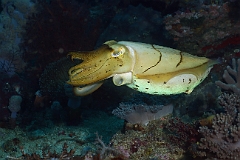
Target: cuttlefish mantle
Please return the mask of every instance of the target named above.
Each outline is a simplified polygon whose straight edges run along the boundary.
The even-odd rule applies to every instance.
[[[214,64],[218,63],[217,62],[204,57],[199,57],[174,49],[157,45],[126,41],[107,41],[99,48],[95,50],[86,52],[71,52],[68,54],[72,59],[81,59],[83,62],[69,69],[69,79],[68,83],[73,86],[75,94],[81,96],[92,93],[100,87],[105,79],[113,77],[113,83],[117,86],[127,85],[129,87],[138,91],[150,94],[166,95],[184,93],[191,93],[195,87],[201,83],[206,78]]]

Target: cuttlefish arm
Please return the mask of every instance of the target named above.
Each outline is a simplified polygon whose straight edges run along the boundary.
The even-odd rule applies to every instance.
[[[121,45],[114,41],[111,41],[107,42],[102,46],[100,48],[93,51],[85,52],[71,52],[68,54],[72,59],[79,59],[83,60],[83,62],[69,69],[69,80],[67,83],[74,86],[87,85],[102,81],[108,78],[112,77],[117,74],[123,74],[121,73],[131,72],[133,67],[134,56],[129,53],[127,47],[123,45]]]

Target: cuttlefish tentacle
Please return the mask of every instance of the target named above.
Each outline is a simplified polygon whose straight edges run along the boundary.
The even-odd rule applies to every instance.
[[[85,87],[80,87],[81,91],[80,96],[85,91],[81,89],[91,90],[92,86],[113,76],[113,83],[117,86],[126,85],[131,88],[141,92],[152,94],[164,94],[168,95],[170,94],[189,93],[206,78],[214,64],[218,63],[217,62],[204,57],[199,57],[191,55],[185,52],[170,48],[156,45],[136,42],[122,41],[118,42],[114,41],[108,41],[101,46],[100,48],[93,51],[85,52],[72,52],[68,54],[73,59],[81,59],[83,62],[73,67],[69,71],[69,79],[68,83],[75,87],[76,93],[79,89],[79,86],[85,85]]]
[[[83,87],[73,87],[73,91],[76,96],[85,96],[89,94],[90,94],[98,89],[103,83],[104,82],[99,82],[89,85],[87,85]]]

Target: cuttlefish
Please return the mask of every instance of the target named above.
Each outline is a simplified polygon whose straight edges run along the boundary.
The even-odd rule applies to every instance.
[[[78,96],[83,96],[91,93],[98,89],[102,84],[104,80],[112,77],[113,83],[117,86],[125,85],[138,91],[150,94],[166,95],[184,93],[191,93],[195,87],[201,83],[207,76],[213,66],[217,61],[203,57],[199,57],[174,49],[157,45],[126,41],[107,41],[99,48],[93,51],[79,52],[71,52],[68,54],[72,59],[80,59],[84,61],[69,69],[69,80],[67,83],[73,86],[74,93]]]

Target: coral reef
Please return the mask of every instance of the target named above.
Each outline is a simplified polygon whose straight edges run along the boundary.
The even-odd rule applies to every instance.
[[[15,157],[7,156],[7,160],[22,159],[34,160],[49,159],[58,159],[62,160],[67,159],[73,159],[73,157],[81,159],[80,158],[79,156],[74,156],[75,150],[72,149],[68,151],[68,147],[67,143],[64,143],[63,147],[62,148],[62,153],[58,153],[54,152],[52,154],[49,150],[47,153],[42,153],[42,155],[36,154],[37,153],[29,154],[24,152],[23,147],[21,151],[22,152],[22,156],[17,158]]]
[[[3,73],[1,74],[0,83],[0,127],[9,128],[9,127],[14,128],[15,124],[16,116],[16,112],[14,111],[19,111],[20,107],[20,103],[19,105],[15,105],[14,101],[12,101],[14,96],[19,97],[21,97],[22,100],[25,101],[26,95],[25,89],[26,89],[25,83],[22,78],[14,73],[15,74],[11,77],[7,76],[7,75]],[[26,106],[22,107],[25,108]]]
[[[235,94],[240,95],[240,59],[238,59],[236,63],[236,58],[235,60],[233,57],[232,62],[232,68],[229,66],[226,67],[226,70],[224,70],[223,79],[224,79],[226,83],[224,83],[221,81],[216,81],[216,85],[217,85],[223,89],[226,90],[230,90],[234,92]]]
[[[218,109],[218,101],[215,99],[221,94],[221,90],[218,86],[217,88],[215,82],[211,82],[210,76],[209,78],[204,84],[200,86],[194,91],[191,94],[182,96],[175,100],[174,116],[179,117],[180,117],[186,121],[192,121],[192,119],[196,119],[203,116],[203,115],[208,116],[212,114],[216,114],[214,110]]]
[[[164,21],[166,30],[172,35],[178,47],[176,48],[192,53],[204,55],[207,55],[207,57],[213,56],[220,53],[214,52],[217,50],[222,50],[230,45],[235,45],[240,44],[239,37],[240,32],[239,31],[240,24],[239,20],[237,21],[231,21],[229,17],[229,13],[231,9],[229,7],[229,3],[233,3],[235,2],[224,3],[205,5],[206,4],[199,5],[199,8],[191,8],[193,9],[185,12],[183,11],[176,12],[176,15],[169,15],[165,17]]]
[[[11,96],[16,95],[20,95],[24,102],[27,90],[31,87],[27,86],[26,88],[26,81],[24,75],[25,67],[27,63],[22,58],[24,54],[23,50],[19,46],[22,40],[22,36],[25,30],[24,28],[28,17],[36,12],[35,7],[35,2],[28,0],[4,0],[0,2],[1,6],[0,19],[0,75],[1,73],[0,80],[0,122],[0,127],[9,127],[9,122],[17,117],[10,119],[9,111],[5,110],[7,109],[8,102]]]
[[[121,119],[125,119],[127,121],[132,124],[136,124],[147,125],[150,121],[154,120],[159,119],[167,115],[172,113],[173,109],[173,105],[172,104],[164,106],[162,105],[156,105],[150,106],[143,104],[137,104],[139,105],[133,104],[128,104],[120,103],[118,108],[115,109],[111,112],[115,115],[121,118]]]
[[[116,149],[109,146],[106,146],[105,144],[99,136],[100,135],[96,134],[97,138],[96,137],[97,142],[102,146],[100,148],[99,159],[107,159],[105,158],[110,159],[108,158],[112,157],[112,159],[116,159],[116,158],[121,160],[128,159],[130,155],[129,154],[127,151],[119,149]]]
[[[8,61],[10,60],[0,59],[0,71],[1,75],[4,75],[2,76],[1,77],[1,81],[5,76],[5,78],[8,77],[12,77],[15,73],[15,67],[13,63],[12,64],[12,60]]]
[[[170,119],[169,120],[164,127],[166,130],[168,142],[169,143],[180,148],[184,150],[184,153],[188,155],[193,157],[195,156],[196,146],[197,146],[196,144],[200,137],[198,132],[197,129],[198,128],[197,123],[191,123],[183,122],[180,118],[176,117],[174,117]]]
[[[186,150],[189,149],[187,148],[197,142],[198,136],[197,128],[196,124],[192,123],[188,123],[184,122],[179,118],[178,117],[174,117],[169,120],[165,127],[171,134],[168,135],[169,140],[176,145]]]
[[[34,7],[36,3],[34,3],[29,0],[5,0],[1,2],[2,8],[2,10],[0,15],[1,19],[0,24],[0,60],[1,68],[0,66],[0,71],[1,73],[3,69],[6,71],[11,75],[15,72],[22,72],[26,64],[25,63],[22,58],[24,52],[20,49],[19,45],[22,39],[22,35],[24,31],[24,28],[26,24],[26,19],[32,14],[36,12]],[[2,66],[4,63],[4,67]]]
[[[113,137],[110,143],[111,143],[112,147],[118,150],[119,151],[121,151],[127,155],[129,155],[129,159],[137,159],[141,160],[152,159],[162,159],[167,160],[180,159],[184,157],[183,153],[185,152],[182,149],[178,147],[173,145],[166,140],[166,136],[164,132],[163,131],[163,127],[167,122],[168,124],[168,117],[166,117],[161,119],[150,121],[148,125],[144,127],[144,130],[138,131],[133,130],[129,130],[124,133],[116,133]]]
[[[96,136],[94,133],[98,132],[103,138],[98,137],[102,143],[108,143],[113,134],[122,128],[123,121],[112,115],[110,116],[103,112],[99,111],[85,110],[85,112],[92,112],[88,114],[84,112],[84,122],[77,126],[70,126],[64,125],[65,121],[57,124],[53,123],[52,109],[46,108],[47,109],[36,112],[25,114],[21,116],[28,119],[28,124],[22,122],[12,130],[0,128],[0,159],[4,159],[8,156],[14,158],[24,159],[24,157],[35,158],[32,156],[38,157],[39,155],[42,159],[46,155],[46,159],[53,158],[52,156],[55,156],[55,158],[59,158],[62,154],[62,147],[66,143],[68,147],[67,151],[69,154],[71,149],[76,152],[71,152],[74,157],[84,159],[85,156],[93,157],[98,160],[103,146],[99,147],[96,143]],[[108,152],[106,152],[106,158],[108,158]],[[35,119],[30,119],[31,117],[35,117]],[[17,141],[13,140],[17,137]]]
[[[219,97],[219,99],[220,103],[225,110],[227,112],[225,113],[216,114],[212,122],[212,126],[210,127],[205,126],[199,127],[199,133],[204,137],[200,139],[200,141],[198,145],[199,150],[197,154],[202,157],[214,158],[227,160],[228,159],[239,159],[240,157],[240,133],[239,129],[240,125],[240,116],[239,112],[240,107],[239,98],[237,95],[231,95],[224,93]]]

